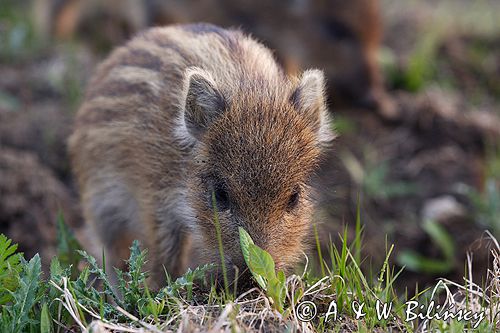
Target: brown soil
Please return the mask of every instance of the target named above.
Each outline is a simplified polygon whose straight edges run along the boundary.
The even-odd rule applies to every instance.
[[[51,170],[41,164],[36,155],[32,153],[13,149],[0,147],[0,233],[4,233],[19,243],[19,250],[25,253],[28,258],[39,252],[46,268],[51,258],[55,255],[56,239],[56,221],[58,213],[63,214],[66,222],[71,226],[78,227],[80,222],[74,199],[66,187],[59,181]]]

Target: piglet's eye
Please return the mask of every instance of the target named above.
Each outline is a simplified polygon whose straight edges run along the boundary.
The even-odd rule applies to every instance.
[[[216,188],[214,191],[215,200],[217,205],[217,210],[222,211],[229,209],[229,196],[227,192],[227,191],[222,188]]]
[[[296,208],[298,204],[300,195],[300,192],[298,188],[296,188],[292,193],[289,198],[289,200],[287,205],[287,209],[288,211],[292,210]]]

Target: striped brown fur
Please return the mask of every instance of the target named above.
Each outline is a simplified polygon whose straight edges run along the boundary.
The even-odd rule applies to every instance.
[[[219,261],[211,201],[212,193],[216,195],[227,265],[244,269],[238,241],[238,226],[245,227],[257,244],[271,253],[279,267],[286,269],[299,259],[309,232],[313,207],[308,180],[315,168],[323,146],[333,138],[325,104],[323,74],[317,70],[306,71],[299,78],[286,76],[268,49],[239,31],[222,29],[208,24],[194,24],[149,29],[115,51],[97,69],[88,87],[85,99],[76,117],[75,128],[69,142],[72,165],[79,187],[84,215],[96,243],[93,248],[97,254],[103,246],[112,265],[121,266],[123,254],[131,239],[139,239],[150,252],[150,270],[156,285],[163,283],[163,265],[171,275],[178,276],[189,266]]]

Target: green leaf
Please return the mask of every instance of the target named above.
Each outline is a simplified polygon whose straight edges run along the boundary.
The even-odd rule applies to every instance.
[[[428,234],[437,246],[441,249],[443,253],[445,258],[452,261],[454,257],[455,251],[455,244],[453,240],[449,234],[444,228],[444,227],[437,223],[433,221],[428,220],[423,224],[423,228]]]
[[[11,245],[12,241],[2,234],[0,234],[0,272],[6,269],[9,264],[13,266],[19,262],[19,256],[16,257],[14,254],[16,252],[18,245],[16,244]]]
[[[143,266],[146,261],[145,257],[146,257],[147,250],[142,250],[141,251],[139,241],[135,240],[134,240],[130,248],[130,256],[128,261],[127,261],[129,269],[129,273],[130,272],[142,271]]]
[[[123,301],[126,311],[133,311],[142,297],[145,285],[145,281],[148,275],[143,271],[143,267],[146,262],[146,250],[141,250],[139,243],[136,239],[130,247],[130,258],[127,260],[128,270],[124,272],[115,268],[115,270],[118,280],[118,288],[123,297]]]
[[[416,272],[420,272],[428,274],[445,274],[450,272],[453,267],[452,262],[445,260],[427,258],[413,251],[404,251],[400,253],[397,259],[400,264],[410,270]]]
[[[277,276],[273,278],[269,279],[268,288],[268,292],[267,290],[268,295],[273,301],[274,306],[280,313],[284,313],[284,303],[286,295],[286,279],[283,271],[278,271]]]
[[[224,254],[224,248],[223,244],[222,239],[221,225],[219,219],[219,214],[216,200],[215,193],[216,192],[212,191],[212,206],[214,215],[213,220],[215,228],[218,245],[219,253],[221,261],[221,265],[220,266],[222,271],[224,286],[225,294],[228,298],[230,294],[229,291],[229,283],[227,275],[227,269]]]
[[[253,244],[249,244],[249,266],[252,271],[257,274],[262,276],[269,281],[271,278],[275,278],[275,265],[273,260],[270,254],[266,251]]]
[[[48,308],[47,303],[43,303],[40,319],[40,333],[50,333],[52,332],[51,325],[51,321]]]
[[[261,288],[266,289],[266,283],[263,277],[257,273],[253,271],[250,265],[250,260],[249,247],[250,245],[254,245],[254,243],[251,237],[246,231],[246,230],[240,227],[239,226],[240,244],[241,248],[244,259],[252,274],[254,278]]]
[[[281,306],[282,307],[283,307],[286,296],[286,279],[285,275],[283,271],[278,271],[277,274],[277,279],[279,282],[280,291],[279,294],[279,298]]]
[[[421,272],[429,274],[444,274],[448,273],[453,269],[454,265],[455,243],[448,233],[442,226],[435,222],[431,221],[427,221],[423,224],[423,228],[429,236],[434,244],[436,244],[442,252],[444,258],[440,259],[428,258],[410,250],[401,252],[398,257],[398,261],[401,265],[405,266],[410,270],[417,272]]]
[[[285,286],[286,282],[286,278],[285,275],[283,271],[278,271],[277,274],[277,278],[281,284],[281,285]]]
[[[268,285],[268,289],[267,293],[269,297],[273,300],[273,304],[274,308],[278,310],[282,314],[284,310],[283,307],[283,301],[282,301],[280,296],[281,292],[280,293],[281,289],[279,281],[276,279],[271,279]]]
[[[254,243],[251,237],[246,230],[241,227],[239,227],[240,244],[245,262],[249,265],[249,245]]]
[[[23,269],[20,275],[19,284],[18,288],[14,292],[10,292],[13,298],[12,304],[4,307],[10,318],[8,332],[16,333],[19,332],[24,332],[25,327],[34,321],[30,317],[30,312],[39,299],[38,292],[40,284],[41,264],[39,255],[37,253],[28,263],[22,258],[22,263]]]
[[[105,294],[111,296],[116,303],[123,308],[126,308],[121,300],[112,288],[111,283],[108,277],[105,273],[103,269],[99,267],[95,258],[84,251],[79,250],[78,252],[88,263],[90,267],[89,272],[96,275],[98,279],[102,281],[103,285],[103,290]]]
[[[19,274],[21,270],[20,261],[23,255],[19,253],[15,253],[17,249],[17,244],[11,245],[12,241],[2,234],[0,234],[0,305],[8,303],[12,299],[10,292],[14,291],[18,286]]]
[[[64,274],[64,272],[63,268],[62,268],[59,260],[57,257],[53,257],[50,264],[50,275],[52,280],[58,279],[60,276]]]
[[[264,289],[266,290],[267,294],[273,301],[273,305],[280,313],[284,314],[284,303],[286,295],[286,278],[283,271],[278,271],[277,276],[275,270],[275,264],[271,255],[266,251],[256,246],[248,233],[241,227],[239,228],[240,242],[243,256],[250,270],[258,284]]]

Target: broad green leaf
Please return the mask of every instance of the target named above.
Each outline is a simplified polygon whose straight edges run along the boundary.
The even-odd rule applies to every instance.
[[[241,227],[239,227],[240,245],[241,245],[242,253],[245,261],[249,266],[249,244],[254,244],[253,240],[252,239],[246,230]]]
[[[253,244],[249,244],[249,266],[252,271],[257,274],[262,276],[269,281],[271,278],[275,278],[275,265],[273,260],[270,254],[266,251]]]
[[[274,306],[280,313],[284,313],[284,304],[286,293],[286,279],[283,271],[278,271],[277,276],[268,280],[268,295],[273,301]]]
[[[255,272],[254,272],[250,266],[250,262],[249,247],[250,245],[254,245],[254,243],[251,237],[246,231],[246,230],[240,227],[239,226],[240,243],[244,259],[252,274],[254,278],[261,288],[265,289],[266,288],[266,284],[264,278]]]

